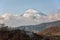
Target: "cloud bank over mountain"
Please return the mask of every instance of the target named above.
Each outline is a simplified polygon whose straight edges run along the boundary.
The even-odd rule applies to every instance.
[[[38,11],[34,9],[28,9],[30,10],[26,10],[23,15],[16,15],[12,14],[14,15],[7,13],[6,13],[2,15],[0,15],[0,24],[4,23],[5,25],[13,27],[19,26],[30,25],[34,25],[46,22],[57,21],[55,20],[60,20],[60,14],[58,13],[50,15],[45,15],[45,14]]]

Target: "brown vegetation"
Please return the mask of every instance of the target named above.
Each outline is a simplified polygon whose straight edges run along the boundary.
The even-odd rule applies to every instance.
[[[39,34],[48,35],[60,35],[60,26],[54,26],[50,27],[41,32],[37,33]]]

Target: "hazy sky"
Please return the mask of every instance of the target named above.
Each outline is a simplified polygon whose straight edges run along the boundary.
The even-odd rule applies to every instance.
[[[59,8],[60,10],[60,0],[0,0],[0,14],[4,13],[8,13],[17,14],[15,13],[19,14],[23,13],[25,10],[33,8],[34,9],[36,9],[46,14],[48,14],[52,12],[57,11]]]

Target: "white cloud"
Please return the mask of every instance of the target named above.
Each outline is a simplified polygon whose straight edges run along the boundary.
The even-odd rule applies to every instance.
[[[28,18],[18,15],[6,14],[4,14],[0,16],[0,23],[3,23],[9,26],[18,26],[27,25],[31,25],[29,24],[33,25],[31,24],[36,24],[34,20],[30,18]]]
[[[49,21],[53,21],[60,20],[60,14],[56,13],[55,14],[49,15],[46,17]]]

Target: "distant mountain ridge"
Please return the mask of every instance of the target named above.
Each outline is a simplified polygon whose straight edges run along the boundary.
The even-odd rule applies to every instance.
[[[52,26],[56,26],[60,25],[60,20],[52,22],[51,22],[39,24],[40,25],[35,25],[23,26],[17,27],[24,30],[32,31],[36,30],[34,31],[41,31],[47,28]]]

